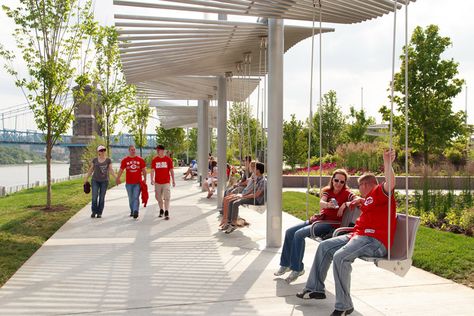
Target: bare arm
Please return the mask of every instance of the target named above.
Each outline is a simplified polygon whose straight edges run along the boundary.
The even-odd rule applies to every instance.
[[[143,181],[146,182],[146,178],[147,172],[146,171],[146,167],[142,168]]]
[[[172,183],[174,187],[176,185],[175,182],[174,169],[170,169],[170,174],[172,179]]]
[[[155,173],[155,172],[154,168],[151,168],[150,176],[151,180],[150,178],[151,181],[151,185],[154,185]]]
[[[383,156],[384,166],[384,171],[385,179],[384,188],[385,192],[390,192],[394,189],[395,185],[395,176],[394,171],[392,167],[392,164],[395,158],[395,152],[392,148],[392,150],[388,150],[384,152]]]
[[[116,176],[112,166],[112,162],[111,164],[110,162],[109,167],[108,169],[110,174],[111,174],[113,178],[116,178]]]
[[[88,181],[88,178],[92,175],[94,166],[92,163],[90,167],[89,167],[88,171],[85,176],[84,179],[84,183]]]
[[[116,183],[118,186],[121,182],[121,179],[120,181],[123,171],[125,170],[121,168],[120,169],[117,175],[116,179]]]

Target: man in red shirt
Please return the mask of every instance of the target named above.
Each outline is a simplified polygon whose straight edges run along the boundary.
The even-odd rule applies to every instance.
[[[392,246],[396,227],[396,205],[393,192],[395,183],[394,171],[391,165],[395,158],[395,153],[392,149],[383,153],[385,182],[378,184],[376,177],[372,174],[365,174],[358,179],[360,193],[362,197],[351,202],[351,207],[360,206],[361,214],[355,225],[353,233],[325,240],[319,244],[307,282],[303,291],[295,295],[300,298],[326,299],[324,282],[332,260],[335,283],[336,296],[335,309],[330,316],[347,315],[355,310],[350,295],[350,284],[351,264],[358,257],[384,257],[387,253],[387,249]],[[390,230],[388,229],[388,216],[390,210]],[[389,191],[392,195],[389,201]],[[390,231],[390,242],[388,237]]]
[[[157,152],[157,156],[152,160],[151,165],[151,185],[155,185],[155,196],[158,202],[160,209],[159,213],[159,217],[165,216],[165,220],[169,219],[170,190],[170,176],[171,176],[173,187],[175,186],[175,183],[173,167],[173,163],[170,157],[164,155],[164,151],[165,147],[162,145],[158,145],[156,148]]]
[[[120,169],[118,173],[116,182],[118,186],[121,182],[120,178],[124,170],[126,170],[126,188],[129,200],[130,212],[130,217],[138,218],[139,212],[139,198],[141,189],[140,184],[143,175],[143,181],[146,182],[146,163],[141,157],[136,155],[136,148],[132,144],[129,148],[129,155],[122,159]]]

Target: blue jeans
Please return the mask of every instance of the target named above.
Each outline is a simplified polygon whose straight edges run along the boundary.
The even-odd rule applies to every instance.
[[[315,256],[309,277],[306,284],[305,289],[315,292],[324,293],[325,289],[324,283],[331,261],[333,261],[333,270],[336,294],[336,299],[335,308],[338,310],[348,310],[354,307],[350,295],[350,276],[352,269],[351,265],[356,258],[363,257],[382,257],[386,255],[387,251],[384,245],[378,240],[372,237],[364,236],[356,236],[350,239],[349,235],[341,236],[325,240],[320,243]]]
[[[287,267],[294,271],[302,271],[304,268],[303,260],[305,248],[305,238],[310,236],[311,225],[308,220],[304,222],[296,225],[286,230],[285,237],[280,260],[280,266]],[[315,235],[321,237],[331,232],[334,228],[328,224],[318,224],[315,229]]]
[[[104,207],[105,200],[105,196],[107,189],[108,185],[108,181],[101,181],[91,180],[92,192],[92,205],[91,207],[92,213],[100,215],[102,214]]]
[[[141,189],[139,183],[135,184],[126,184],[126,188],[128,196],[129,202],[130,211],[133,212],[138,212],[139,208],[139,198]]]

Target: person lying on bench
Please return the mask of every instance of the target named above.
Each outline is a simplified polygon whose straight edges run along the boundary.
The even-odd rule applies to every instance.
[[[265,197],[266,180],[263,174],[264,172],[264,164],[258,161],[255,166],[254,188],[249,191],[243,191],[242,194],[238,194],[238,199],[232,200],[228,203],[229,216],[228,214],[228,226],[225,232],[227,234],[232,233],[237,227],[237,222],[239,210],[238,209],[240,205],[248,204],[253,205],[262,205],[265,201],[264,197]]]
[[[353,233],[332,238],[323,241],[319,244],[306,285],[302,292],[295,295],[300,298],[326,299],[324,282],[332,260],[336,294],[335,309],[330,316],[346,315],[355,311],[350,295],[350,280],[353,261],[357,258],[364,257],[383,257],[387,255],[389,226],[388,221],[389,200],[387,192],[392,192],[390,202],[390,245],[392,245],[396,229],[396,204],[393,192],[395,181],[394,171],[391,165],[395,158],[395,152],[391,150],[386,150],[383,155],[385,182],[378,184],[376,177],[372,174],[362,175],[358,180],[360,194],[363,198],[355,201],[350,204],[360,205],[361,214],[356,222]]]
[[[320,213],[314,215],[309,219],[286,230],[285,237],[280,260],[280,267],[278,271],[273,274],[276,276],[281,276],[287,272],[292,271],[286,279],[288,283],[295,281],[298,277],[304,274],[304,267],[303,260],[305,248],[305,238],[311,236],[312,225],[315,221],[322,220],[331,221],[338,224],[332,224],[324,223],[318,224],[313,232],[315,236],[323,238],[326,236],[331,235],[334,230],[339,227],[343,213],[348,207],[348,203],[356,197],[349,189],[347,185],[348,173],[343,169],[336,169],[333,173],[327,186],[322,189],[320,204]]]

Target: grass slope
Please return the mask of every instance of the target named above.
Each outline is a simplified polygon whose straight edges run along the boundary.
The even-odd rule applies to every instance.
[[[63,205],[66,209],[65,211],[55,212],[46,212],[30,207],[45,205],[46,189],[45,187],[36,188],[22,191],[0,199],[0,286],[4,284],[31,255],[73,215],[87,204],[90,200],[90,195],[83,194],[82,183],[82,179],[53,184],[53,205]]]

